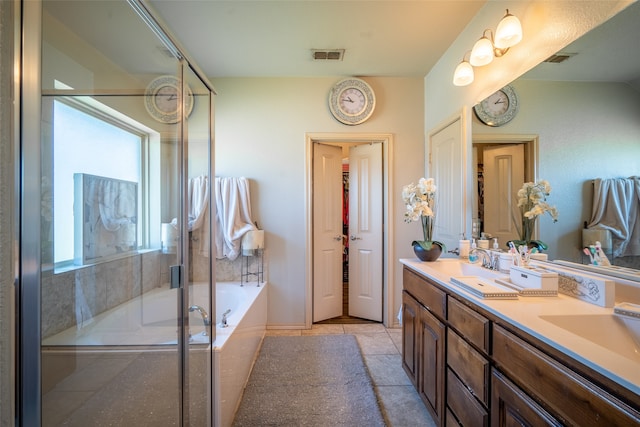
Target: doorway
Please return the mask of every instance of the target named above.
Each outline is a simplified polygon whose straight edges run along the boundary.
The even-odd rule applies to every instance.
[[[513,220],[514,215],[518,215],[515,196],[524,182],[535,180],[537,175],[537,136],[529,135],[475,135],[473,139],[473,175],[474,189],[472,193],[473,201],[472,238],[479,238],[483,233],[490,238],[498,238],[499,245],[503,246],[507,241],[518,238],[517,227]]]
[[[313,177],[313,279],[314,287],[313,322],[360,322],[364,320],[382,322],[382,314],[382,145],[378,142],[352,143],[332,143],[316,142],[314,146]]]
[[[386,134],[307,134],[307,189],[310,196],[307,200],[307,234],[312,250],[307,253],[307,270],[306,327],[314,322],[343,316],[346,304],[349,316],[385,323],[390,319],[389,308],[391,304],[389,284],[392,273],[390,249],[391,234],[388,225],[391,221],[389,205],[390,171],[389,148],[392,142],[391,136]],[[350,159],[348,187],[348,196],[351,201],[347,216],[342,210],[344,196],[342,157]],[[327,226],[326,207],[339,205],[339,223],[333,221],[331,226]],[[319,175],[328,174],[326,168],[334,168],[331,176],[335,177],[337,169],[338,178],[327,178],[326,183],[320,185]],[[363,199],[373,207],[362,210],[366,215],[353,212],[364,204]],[[350,231],[346,234],[343,228],[345,215],[349,218]],[[326,310],[317,304],[320,299],[334,307]],[[318,147],[324,147],[321,154],[314,155]],[[371,152],[378,152],[378,164]],[[363,304],[369,307],[360,312]],[[326,268],[326,262],[331,265],[336,267]],[[370,315],[372,306],[375,314]],[[346,278],[348,285],[343,285]]]

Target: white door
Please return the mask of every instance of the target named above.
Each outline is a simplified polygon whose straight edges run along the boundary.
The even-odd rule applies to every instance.
[[[313,321],[317,322],[342,315],[343,299],[343,284],[342,263],[343,245],[342,212],[343,189],[342,182],[342,147],[315,143],[313,158],[313,304]]]
[[[514,223],[514,218],[519,221],[520,215],[517,206],[516,194],[524,182],[524,144],[503,144],[484,148],[483,153],[484,175],[484,231],[497,239],[501,248],[505,249],[506,242],[510,240],[519,239],[517,228],[522,225]]]
[[[437,187],[436,218],[434,229],[434,239],[443,242],[448,249],[456,248],[463,233],[467,234],[465,229],[466,195],[464,186],[465,178],[463,155],[462,131],[461,118],[453,122],[430,136],[429,163],[429,174],[435,181]]]
[[[382,177],[382,143],[373,143],[364,145],[352,146],[349,153],[349,309],[349,315],[371,320],[382,321],[383,271],[383,245],[382,190],[383,186]]]

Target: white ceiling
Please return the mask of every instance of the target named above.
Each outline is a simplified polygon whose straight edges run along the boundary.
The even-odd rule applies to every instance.
[[[482,0],[373,0],[291,0],[283,1],[261,0],[256,1],[240,0],[149,0],[148,2],[166,24],[192,58],[209,78],[224,77],[282,77],[337,76],[425,76],[486,1]],[[346,49],[343,61],[313,61],[311,49]]]

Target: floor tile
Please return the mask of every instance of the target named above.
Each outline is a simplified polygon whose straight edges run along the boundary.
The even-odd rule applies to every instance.
[[[343,324],[344,332],[348,334],[367,333],[382,333],[386,332],[386,328],[381,324]]]
[[[414,427],[418,426],[425,427],[435,427],[436,425],[418,395],[413,386],[381,386],[375,388],[386,420],[390,427]]]
[[[298,329],[297,330],[291,329],[274,329],[270,330],[266,330],[265,336],[301,336],[302,332],[302,330]]]
[[[302,335],[313,335],[334,334],[343,334],[344,330],[343,325],[339,324],[314,324],[310,330],[302,330]]]
[[[402,354],[402,330],[400,329],[388,329],[387,332],[391,338],[398,351],[398,353]]]
[[[382,354],[399,354],[389,335],[386,333],[363,333],[353,334],[355,335],[363,355]]]
[[[385,386],[400,385],[405,386],[412,385],[402,367],[402,359],[401,355],[398,354],[394,355],[364,355],[365,362],[373,381],[376,386]]]

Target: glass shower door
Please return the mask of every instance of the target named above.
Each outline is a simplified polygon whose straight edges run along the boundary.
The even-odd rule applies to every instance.
[[[39,228],[39,262],[33,271],[39,279],[24,284],[39,286],[39,336],[38,349],[23,347],[23,365],[37,367],[38,397],[23,392],[23,407],[40,407],[42,426],[130,425],[153,426],[210,424],[212,391],[211,344],[214,335],[211,285],[212,265],[208,250],[210,235],[210,209],[202,209],[210,197],[207,187],[210,172],[211,92],[183,60],[166,46],[138,15],[146,13],[136,1],[59,1],[29,2],[28,8],[41,7],[41,73],[39,93],[40,141],[25,142],[27,165],[36,164],[39,170],[30,172],[40,176],[40,215],[26,215],[22,222]],[[38,360],[30,360],[27,351],[38,351]],[[22,307],[30,306],[26,297]],[[36,58],[40,53],[25,53]]]

